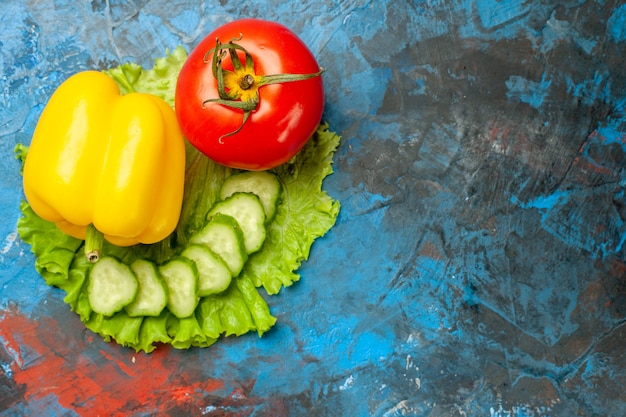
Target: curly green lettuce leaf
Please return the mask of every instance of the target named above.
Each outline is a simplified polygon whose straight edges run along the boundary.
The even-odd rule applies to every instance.
[[[252,255],[242,275],[247,277],[257,286],[263,286],[269,295],[278,293],[283,286],[289,286],[300,278],[296,271],[304,260],[308,259],[313,242],[327,232],[334,224],[340,209],[339,202],[331,198],[322,188],[323,179],[332,173],[332,157],[339,143],[339,136],[328,130],[328,125],[321,125],[307,144],[291,161],[274,169],[283,184],[282,202],[278,208],[275,220],[268,227],[266,242],[261,251]]]
[[[21,208],[22,216],[18,221],[18,229],[22,240],[30,243],[32,252],[36,254],[35,267],[37,271],[44,279],[47,284],[53,286],[60,286],[65,285],[70,279],[69,269],[75,254],[83,242],[64,233],[54,226],[37,216],[32,209],[27,203],[21,202]]]
[[[193,316],[182,319],[177,318],[166,309],[157,317],[130,317],[123,311],[108,317],[93,312],[89,304],[86,291],[91,265],[85,258],[83,251],[84,242],[63,234],[54,224],[40,219],[25,202],[21,207],[23,215],[18,224],[18,231],[22,239],[29,244],[36,258],[35,267],[48,285],[59,287],[66,293],[64,300],[90,330],[102,336],[105,341],[112,341],[139,351],[151,352],[160,344],[169,344],[178,349],[209,346],[224,336],[239,336],[254,331],[260,336],[272,328],[276,321],[258,288],[263,287],[268,294],[275,294],[300,278],[296,272],[302,262],[308,258],[312,244],[333,226],[339,211],[339,203],[324,192],[321,183],[332,171],[332,159],[340,138],[322,125],[300,153],[288,163],[274,170],[283,184],[283,197],[275,219],[268,229],[268,235],[263,249],[249,259],[243,271],[223,293],[201,298]],[[191,236],[206,224],[206,214],[219,197],[219,191],[225,179],[236,171],[214,163],[187,143],[186,152],[187,156],[184,197],[179,224],[173,234],[157,244],[120,247],[105,243],[102,251],[130,265],[135,259],[148,259],[160,264],[183,251]],[[173,52],[155,60],[153,68],[147,70],[135,63],[126,63],[105,72],[115,80],[123,93],[135,91],[158,95],[173,106],[177,76],[187,56],[184,48],[178,47]],[[23,161],[28,147],[16,147],[17,157]]]
[[[126,94],[130,92],[146,92],[160,97],[173,106],[174,104],[174,95],[178,74],[187,57],[187,53],[182,46],[178,46],[173,52],[166,51],[166,56],[155,59],[153,67],[149,70],[146,70],[137,63],[125,63],[117,67],[103,71],[115,80],[119,87],[122,94]]]

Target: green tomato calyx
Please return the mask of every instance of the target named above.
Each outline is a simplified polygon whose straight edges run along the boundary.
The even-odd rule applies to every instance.
[[[208,103],[215,103],[243,111],[243,119],[241,125],[234,131],[219,138],[221,144],[224,137],[231,136],[239,132],[243,127],[249,118],[251,113],[257,109],[260,101],[259,89],[265,85],[292,82],[305,80],[319,76],[325,71],[322,67],[318,72],[307,74],[286,74],[256,75],[253,58],[247,50],[236,42],[241,40],[243,35],[236,39],[231,39],[228,43],[224,44],[216,37],[216,47],[206,52],[203,59],[205,63],[211,63],[213,75],[217,81],[217,86],[219,98],[211,98],[202,102],[203,107]],[[229,56],[233,70],[223,68],[223,60]],[[243,63],[238,52],[244,55]]]

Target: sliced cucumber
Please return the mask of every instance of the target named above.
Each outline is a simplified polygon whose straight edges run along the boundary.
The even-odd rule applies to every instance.
[[[195,262],[199,274],[198,293],[201,297],[222,292],[229,286],[232,278],[231,272],[226,263],[207,246],[198,244],[190,244],[180,255]]]
[[[138,259],[131,264],[130,268],[134,273],[138,281],[139,285],[138,291],[134,300],[124,308],[128,315],[132,317],[145,316],[158,316],[167,305],[168,295],[167,288],[155,263],[144,259]]]
[[[234,218],[240,226],[243,233],[243,238],[245,249],[248,254],[258,251],[261,247],[266,237],[265,220],[265,212],[258,196],[251,193],[238,192],[215,204],[207,215],[209,219],[216,214],[220,213],[228,215]]]
[[[252,193],[258,196],[265,212],[267,223],[271,222],[274,218],[280,198],[282,189],[281,183],[276,175],[267,171],[247,171],[232,175],[226,179],[220,191],[220,198],[223,200],[238,192],[245,192]]]
[[[198,290],[198,270],[194,262],[187,258],[178,256],[171,259],[166,263],[159,267],[159,271],[163,277],[168,290],[168,296],[167,307],[173,315],[179,318],[184,318],[192,315],[199,301]]]
[[[97,313],[109,316],[121,310],[135,299],[139,285],[135,275],[128,265],[124,264],[113,257],[109,256],[105,256],[98,260],[92,267],[88,277],[88,300],[92,310]]]
[[[199,232],[195,233],[190,239],[190,244],[204,244],[224,261],[230,270],[232,276],[237,276],[241,271],[247,259],[247,253],[244,244],[244,238],[241,228],[235,219],[228,215],[220,213],[216,213]]]

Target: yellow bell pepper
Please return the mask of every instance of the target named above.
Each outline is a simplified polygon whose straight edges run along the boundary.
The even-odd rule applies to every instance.
[[[127,246],[139,243],[151,244],[162,240],[175,229],[179,219],[183,196],[185,165],[185,144],[173,110],[163,99],[149,94],[133,93],[122,95],[116,83],[103,72],[85,71],[70,77],[54,93],[44,109],[36,127],[26,159],[23,174],[25,196],[32,208],[41,218],[56,223],[61,230],[77,238],[86,239],[89,231],[98,230],[93,236],[103,235],[106,240],[118,246]]]

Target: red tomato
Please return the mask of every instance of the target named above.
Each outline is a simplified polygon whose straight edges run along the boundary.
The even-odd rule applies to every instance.
[[[320,67],[306,45],[289,29],[278,23],[255,19],[242,19],[223,25],[205,37],[190,54],[179,75],[176,88],[175,107],[180,126],[187,139],[200,151],[218,163],[234,168],[249,170],[267,170],[289,161],[304,145],[314,132],[321,120],[324,104],[324,93]],[[299,74],[301,79],[289,82],[280,77],[271,77],[277,74]],[[214,68],[219,64],[225,81],[220,101],[219,75]],[[215,55],[217,40],[222,44],[221,55]],[[247,103],[256,98],[258,102],[253,109]],[[252,62],[246,68],[246,51]],[[233,62],[233,53],[235,61],[240,61],[243,69]],[[248,107],[247,111],[233,106]]]

